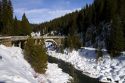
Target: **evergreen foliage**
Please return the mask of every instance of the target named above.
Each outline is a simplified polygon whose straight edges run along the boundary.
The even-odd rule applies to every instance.
[[[21,35],[22,34],[21,29],[21,22],[17,20],[17,19],[16,15],[14,20],[13,27],[14,25],[13,30],[13,35],[18,36],[16,35]]]
[[[82,9],[80,11],[76,11],[66,15],[59,18],[57,18],[49,22],[46,22],[39,25],[35,28],[34,27],[34,31],[41,31],[41,34],[44,30],[46,34],[47,33],[51,31],[57,31],[59,35],[60,33],[69,37],[68,38],[66,41],[65,46],[72,47],[75,43],[72,45],[71,46],[73,38],[72,36],[79,36],[82,41],[83,46],[86,42],[86,40],[85,39],[88,34],[86,34],[87,30],[92,26],[94,26],[96,27],[94,31],[96,31],[96,32],[93,38],[88,38],[93,40],[90,40],[92,41],[94,40],[95,41],[91,43],[97,42],[96,40],[97,36],[101,35],[102,31],[103,33],[103,28],[101,27],[97,27],[102,23],[109,24],[106,29],[107,30],[108,30],[103,39],[106,39],[106,41],[103,41],[107,44],[106,46],[110,53],[112,54],[113,51],[112,50],[116,51],[117,50],[119,52],[125,50],[125,30],[125,0],[94,0],[92,4],[87,5]],[[69,42],[69,45],[66,44]],[[120,37],[120,39],[118,38],[116,37]],[[110,25],[110,30],[109,28]],[[111,36],[113,35],[114,37]],[[111,42],[110,44],[108,43]],[[117,29],[116,27],[117,25]]]
[[[2,34],[3,34],[6,35],[4,34],[11,35],[12,31],[11,32],[13,20],[13,10],[12,5],[10,0],[3,0],[0,2],[1,6],[0,9],[1,7],[1,19],[0,17],[1,21],[0,25]]]
[[[0,34],[2,30],[2,25],[3,27],[2,22],[2,2],[0,0]]]
[[[22,17],[21,26],[22,24],[21,28],[22,26],[22,35],[30,35],[31,31],[32,33],[31,27],[27,18],[25,14],[25,12]]]
[[[33,40],[30,36],[30,38],[28,38],[27,42],[24,48],[24,55],[26,56],[24,56],[26,60],[30,63],[33,69],[38,73],[45,73],[47,66],[47,58],[48,60],[47,55],[45,49],[43,47],[43,41],[41,41],[41,45],[37,44],[34,43],[34,38]]]
[[[107,47],[113,58],[116,54],[117,55],[122,51],[124,50],[124,45],[125,47],[124,43],[125,45],[124,41],[125,43],[124,38],[123,29],[121,21],[119,16],[115,16],[112,21],[111,34],[110,32],[111,35],[109,37],[109,44],[107,46],[109,47]]]
[[[30,35],[30,34],[32,30],[27,18],[26,18],[25,14],[23,15],[22,20],[22,21],[17,20],[17,18],[13,18],[13,7],[11,1],[12,0],[0,0],[0,35],[8,35],[6,36],[11,35]]]
[[[71,36],[72,35],[68,36],[68,37],[65,41],[64,46],[65,48],[69,48],[72,52],[73,49],[78,50],[81,46],[80,38],[77,36],[75,35]]]

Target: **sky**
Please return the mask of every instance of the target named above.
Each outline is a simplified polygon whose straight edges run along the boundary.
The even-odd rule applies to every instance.
[[[63,16],[68,13],[70,13],[76,10],[80,10],[82,8],[87,4],[93,3],[91,2],[94,0],[12,0],[13,5],[14,9],[14,15],[17,16],[17,17],[20,21],[24,12],[25,13],[30,23],[40,23],[52,20],[53,19],[58,17]]]

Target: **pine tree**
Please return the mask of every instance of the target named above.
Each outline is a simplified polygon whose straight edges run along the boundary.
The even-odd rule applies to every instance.
[[[37,46],[34,42],[34,39],[30,37],[31,38],[28,38],[27,42],[24,48],[24,55],[26,56],[24,56],[26,60],[30,63],[33,69],[38,73],[45,73],[47,66],[47,60],[48,62],[46,52],[44,48],[43,47],[43,41],[41,41],[41,45],[37,44]]]
[[[13,35],[19,36],[21,33],[21,28],[20,21],[18,21],[16,15],[14,20],[13,27]]]
[[[111,33],[109,39],[108,49],[111,54],[112,57],[114,57],[120,53],[122,50],[123,52],[124,46],[124,42],[123,29],[120,17],[118,15],[114,17],[113,20],[111,29]]]
[[[65,48],[69,48],[72,52],[73,49],[78,50],[81,46],[81,44],[79,36],[73,35],[71,36],[70,34],[66,40],[65,38],[64,46]]]
[[[14,30],[13,23],[13,9],[12,4],[10,0],[8,0],[7,5],[8,18],[8,22],[7,26],[8,32],[7,34],[9,35],[13,35]]]
[[[9,0],[2,0],[2,7],[3,5],[2,12],[2,17],[4,25],[7,25],[7,21],[8,22],[10,18],[9,13],[10,13],[9,10],[10,9],[9,6],[10,8],[8,1]]]
[[[83,26],[84,20],[83,11],[79,12],[79,13],[76,20],[77,20],[78,32],[79,33],[84,33],[84,24]]]
[[[2,2],[0,0],[0,34],[2,30]]]
[[[10,0],[2,0],[2,7],[3,5],[2,10],[2,16],[5,23],[7,23],[7,21],[12,21],[13,17],[13,9],[12,4]]]
[[[2,19],[2,2],[0,0],[0,22]]]
[[[22,35],[30,35],[32,31],[31,27],[27,18],[25,14],[25,12],[22,17],[21,25],[22,27]]]
[[[124,12],[125,8],[125,1],[123,0],[119,0],[118,7],[117,11],[118,9],[119,13],[120,16],[121,20],[121,21],[123,25],[124,29],[123,28],[124,34],[124,39],[125,37],[125,10]],[[124,47],[124,49],[125,49],[125,48]]]
[[[12,4],[10,0],[8,0],[8,4],[7,2],[8,6],[7,8],[8,12],[8,18],[12,25],[13,21],[13,9]]]
[[[7,0],[2,0],[2,18],[4,26],[5,26],[8,20],[7,11]]]
[[[13,10],[12,5],[10,0],[2,0],[2,18],[3,28],[2,33],[5,35],[12,35],[12,34],[13,30],[12,32],[13,28],[12,30],[13,26]]]

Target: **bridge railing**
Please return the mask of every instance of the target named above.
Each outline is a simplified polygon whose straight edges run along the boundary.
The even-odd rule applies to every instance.
[[[10,39],[12,37],[8,36],[10,37],[0,37],[1,41],[3,39]]]
[[[67,37],[65,36],[42,36],[42,38],[50,39],[49,38],[51,39],[60,38],[62,39]]]
[[[30,36],[11,36],[11,40],[14,41],[21,40],[25,40]]]
[[[3,39],[11,39],[13,41],[24,40],[28,39],[29,36],[9,36],[7,37],[0,37],[1,41]],[[35,36],[32,38],[37,39],[63,39],[67,37],[65,36]]]

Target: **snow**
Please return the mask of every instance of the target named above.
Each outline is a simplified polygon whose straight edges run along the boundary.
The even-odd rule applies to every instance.
[[[62,72],[62,69],[58,68],[58,65],[54,63],[48,63],[48,67],[45,74],[36,74],[37,78],[37,79],[39,82],[39,83],[43,82],[41,83],[70,83],[70,80],[73,78],[66,73]]]
[[[118,83],[125,83],[125,52],[121,52],[124,54],[119,57],[112,59],[111,59],[109,55],[106,51],[106,49],[101,50],[103,51],[103,57],[99,58],[97,62],[96,59],[96,50],[98,50],[94,48],[84,47],[83,48],[78,50],[78,51],[73,50],[72,52],[67,51],[69,50],[64,50],[64,54],[60,53],[58,53],[55,51],[48,50],[48,55],[49,55],[58,59],[60,59],[64,61],[72,64],[77,70],[81,70],[83,73],[84,74],[85,74],[93,78],[99,78],[100,81],[105,82],[116,83],[114,82],[118,81]]]
[[[32,73],[33,71],[29,64],[23,59],[22,50],[20,48],[14,47],[8,47],[8,48],[2,45],[0,45],[0,57],[1,55],[2,59],[0,59],[0,82],[11,83],[37,83],[37,80],[33,77]]]
[[[40,37],[41,33],[39,32],[34,33],[36,32],[32,32],[31,35],[33,37],[38,36],[36,37]]]
[[[62,69],[58,68],[58,65],[56,64],[50,64],[50,62],[48,65],[48,69],[45,74],[48,81],[50,81],[52,83],[66,83],[71,81],[69,80],[73,78],[67,74],[62,72]]]
[[[65,83],[69,82],[70,78],[71,79],[73,78],[67,74],[61,71],[63,70],[59,68],[57,64],[54,64],[48,63],[48,68],[46,70],[45,74],[41,74],[35,73],[33,69],[32,69],[30,65],[24,58],[23,52],[21,48],[15,47],[5,47],[4,45],[0,45],[0,83]]]

